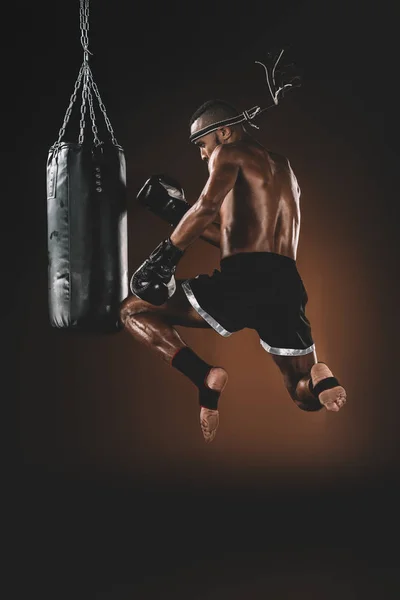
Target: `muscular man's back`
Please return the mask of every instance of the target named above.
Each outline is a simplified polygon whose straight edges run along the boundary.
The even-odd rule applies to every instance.
[[[272,252],[296,259],[300,224],[300,209],[299,204],[300,190],[295,176],[286,157],[268,151],[254,140],[249,140],[232,143],[233,157],[239,167],[239,173],[234,187],[227,195],[220,208],[221,248],[221,258],[244,252]]]

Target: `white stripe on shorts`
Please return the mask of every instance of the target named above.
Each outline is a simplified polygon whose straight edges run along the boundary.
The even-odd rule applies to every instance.
[[[315,344],[305,349],[298,349],[282,348],[272,347],[264,341],[260,339],[260,343],[264,349],[268,352],[272,354],[284,356],[300,356],[308,354],[314,351],[315,347]]]
[[[229,332],[201,307],[198,302],[191,288],[190,284],[188,280],[182,282],[182,288],[192,306],[197,312],[216,332],[225,337],[231,336],[233,332]]]

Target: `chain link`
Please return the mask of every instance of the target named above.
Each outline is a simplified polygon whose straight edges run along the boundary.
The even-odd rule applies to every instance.
[[[115,136],[111,123],[108,117],[97,86],[93,79],[93,75],[89,66],[89,54],[93,54],[89,51],[89,0],[80,0],[80,25],[81,35],[80,39],[84,52],[83,64],[81,66],[67,110],[65,114],[63,124],[59,131],[59,136],[55,145],[60,144],[66,130],[74,105],[76,101],[79,88],[82,84],[82,98],[80,112],[79,132],[78,143],[83,145],[85,132],[87,108],[86,103],[89,107],[89,114],[92,124],[92,131],[96,147],[102,143],[98,135],[98,130],[96,122],[96,116],[94,108],[92,90],[97,99],[99,107],[103,115],[107,129],[111,136],[112,143],[116,146],[120,147]]]

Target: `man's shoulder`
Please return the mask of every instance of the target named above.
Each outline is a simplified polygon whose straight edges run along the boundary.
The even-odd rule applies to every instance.
[[[251,159],[257,158],[267,159],[270,163],[274,163],[276,167],[290,169],[290,163],[288,158],[284,155],[264,147],[260,144],[255,144],[251,142],[241,140],[237,142],[226,144],[221,144],[216,147],[212,154],[212,161],[215,166],[230,163],[234,163],[243,166]]]
[[[270,161],[282,166],[288,167],[290,165],[288,157],[283,154],[277,152],[265,147],[260,144],[256,144],[243,140],[230,144],[222,144],[216,147],[214,153],[219,156],[223,160],[245,160],[255,155],[262,155]]]
[[[213,160],[221,163],[226,162],[235,162],[242,159],[248,152],[248,148],[247,148],[245,143],[241,142],[233,142],[235,143],[222,144],[218,145],[214,150],[212,154]]]
[[[214,149],[211,155],[210,159],[210,163],[215,167],[222,166],[228,164],[236,163],[239,157],[237,149],[233,147],[235,144],[220,144]]]

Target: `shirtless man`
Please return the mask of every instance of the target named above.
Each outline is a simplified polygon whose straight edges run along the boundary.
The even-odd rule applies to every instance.
[[[270,354],[282,373],[286,388],[297,406],[302,410],[315,411],[324,407],[330,411],[338,411],[346,403],[346,393],[325,363],[318,362],[309,322],[305,314],[307,294],[296,266],[296,258],[300,225],[299,185],[287,158],[267,150],[248,133],[243,123],[246,119],[234,107],[220,100],[211,100],[202,105],[193,115],[190,122],[190,140],[199,148],[201,158],[208,163],[209,178],[197,201],[192,205],[188,204],[179,185],[163,176],[151,176],[137,196],[147,207],[174,226],[171,235],[159,245],[133,275],[131,281],[132,294],[121,305],[121,321],[128,332],[189,378],[198,389],[201,429],[206,442],[214,440],[219,421],[218,400],[227,383],[228,374],[222,367],[208,364],[186,345],[174,326],[212,328],[225,337],[246,327],[258,331],[262,347]],[[200,238],[220,248],[220,270],[215,270],[211,276],[203,274],[189,280],[174,280],[176,267],[185,250]]]

